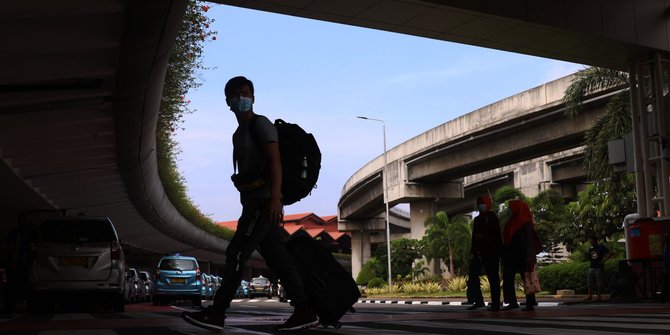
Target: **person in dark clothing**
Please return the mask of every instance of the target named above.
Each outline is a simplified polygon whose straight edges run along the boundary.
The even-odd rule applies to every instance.
[[[501,309],[505,310],[518,309],[519,305],[516,298],[515,279],[517,273],[521,275],[521,279],[524,280],[524,272],[529,271],[535,266],[536,260],[536,244],[534,230],[534,223],[530,209],[526,203],[521,200],[510,200],[509,205],[511,216],[506,223],[503,229],[503,290],[504,298],[508,305]],[[526,307],[522,310],[527,311],[533,311],[535,305],[537,305],[535,294],[526,294]]]
[[[491,209],[492,202],[490,197],[486,196],[481,196],[477,198],[477,203],[479,214],[474,220],[472,235],[471,250],[471,259],[468,280],[468,288],[472,293],[473,305],[467,309],[472,310],[485,306],[481,290],[479,275],[483,267],[490,284],[491,294],[491,306],[487,309],[490,311],[500,311],[500,280],[499,271],[500,255],[502,244],[502,239],[500,226],[498,217]]]
[[[596,236],[592,236],[589,238],[591,245],[587,253],[590,263],[587,275],[588,296],[585,300],[589,301],[593,299],[594,290],[597,297],[594,301],[600,301],[603,287],[604,263],[613,256],[608,248],[599,244]]]
[[[229,80],[225,87],[226,102],[235,115],[238,122],[238,127],[233,135],[234,157],[239,172],[233,175],[232,179],[240,193],[240,198],[243,209],[234,235],[226,251],[226,263],[223,275],[223,284],[215,295],[213,304],[203,311],[182,313],[182,318],[191,324],[213,331],[223,331],[225,319],[225,311],[230,305],[241,279],[241,271],[254,250],[258,249],[268,266],[280,278],[295,309],[293,313],[285,323],[275,328],[279,331],[294,330],[311,327],[318,325],[318,319],[307,298],[302,281],[296,267],[283,242],[280,225],[283,217],[283,209],[281,189],[282,173],[277,131],[273,124],[265,116],[256,116],[253,111],[254,93],[253,83],[245,77],[239,76]],[[253,134],[249,124],[255,118]]]

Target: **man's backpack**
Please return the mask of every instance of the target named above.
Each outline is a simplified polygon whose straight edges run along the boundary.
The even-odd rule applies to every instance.
[[[284,205],[290,205],[300,200],[309,195],[316,186],[321,165],[321,153],[318,145],[313,135],[308,133],[297,124],[288,123],[278,118],[274,123],[278,134],[278,141],[281,159],[282,171],[282,192]],[[250,134],[256,143],[255,122],[259,115],[254,115],[250,122]]]

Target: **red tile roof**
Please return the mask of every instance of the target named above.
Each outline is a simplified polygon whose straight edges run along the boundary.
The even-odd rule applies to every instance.
[[[289,235],[293,235],[296,232],[302,229],[305,229],[301,226],[284,226],[284,228]]]
[[[217,225],[225,227],[235,231],[237,227],[237,220],[233,221],[229,221],[221,222],[216,223]]]
[[[314,238],[318,236],[320,234],[325,231],[324,229],[316,228],[312,228],[310,229],[306,229],[306,230],[310,236],[311,236]]]
[[[343,232],[329,232],[329,235],[336,241],[343,236],[348,235],[347,233]]]
[[[284,222],[283,229],[290,235],[292,235],[303,228],[311,237],[316,237],[320,234],[325,233],[329,235],[335,241],[350,233],[340,232],[337,229],[337,216],[335,215],[320,217],[312,213],[300,213],[296,214],[284,215]],[[223,226],[232,230],[236,230],[237,226],[237,221],[216,222],[217,225]]]

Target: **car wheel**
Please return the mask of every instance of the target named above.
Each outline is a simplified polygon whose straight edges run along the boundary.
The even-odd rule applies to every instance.
[[[157,296],[154,296],[153,299],[153,304],[154,306],[158,306],[160,305],[162,300],[161,297]]]
[[[202,304],[202,300],[200,296],[199,296],[192,299],[192,305],[195,307],[200,307]]]

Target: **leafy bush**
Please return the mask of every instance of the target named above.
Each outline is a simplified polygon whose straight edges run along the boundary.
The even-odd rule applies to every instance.
[[[480,283],[481,291],[484,292],[490,292],[490,283],[487,276],[481,276],[480,279]]]
[[[588,292],[587,281],[587,273],[590,262],[567,262],[548,265],[538,269],[538,275],[543,291],[548,291],[553,294],[557,290],[566,289],[572,289],[578,294],[584,294]],[[611,259],[605,263],[605,271],[603,281],[603,293],[609,292],[610,287],[617,270],[618,259]]]
[[[384,279],[377,277],[375,277],[368,281],[367,284],[368,289],[373,288],[381,288],[388,284],[386,282]]]
[[[376,277],[374,272],[370,266],[367,266],[367,262],[366,265],[365,263],[356,277],[356,284],[361,285],[365,285],[371,280]]]
[[[465,291],[467,288],[467,281],[466,277],[462,276],[458,276],[450,279],[447,284],[447,290],[454,293],[461,292]]]
[[[421,283],[422,291],[422,292],[431,293],[439,292],[444,291],[444,288],[440,283],[436,282],[424,282],[426,283]]]
[[[398,293],[402,292],[402,288],[400,284],[396,283],[394,283],[391,288],[390,293]],[[386,287],[388,287],[387,285]]]
[[[369,287],[369,282],[374,278],[378,277],[377,271],[377,267],[379,267],[377,260],[373,257],[364,264],[356,278],[356,283],[359,285],[368,285]]]
[[[388,292],[388,287],[386,286],[382,286],[384,287],[372,288],[368,287],[366,290],[366,291],[368,295],[372,295],[387,294]]]
[[[401,291],[408,294],[424,292],[422,283],[408,282],[404,283],[401,287]]]
[[[440,275],[436,274],[431,274],[433,275],[429,275],[420,280],[422,282],[431,282],[442,283],[442,282],[446,283],[445,279]]]

